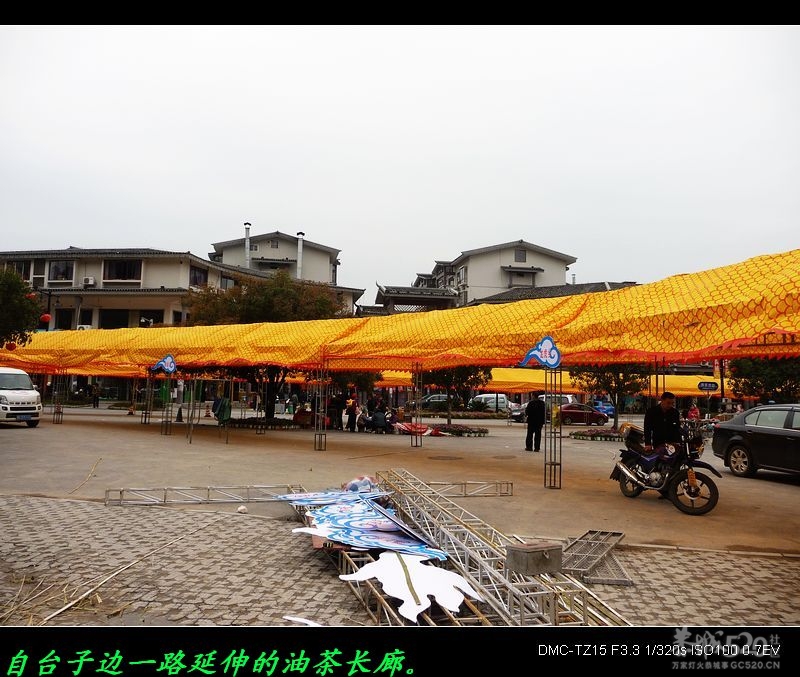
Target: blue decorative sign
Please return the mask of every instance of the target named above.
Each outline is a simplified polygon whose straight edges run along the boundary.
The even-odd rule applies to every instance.
[[[177,369],[177,366],[173,356],[171,355],[167,355],[157,362],[151,369],[151,371],[157,371],[160,369],[164,371],[165,373],[170,374],[174,373]]]
[[[559,366],[561,362],[562,356],[553,339],[549,336],[545,336],[536,346],[528,351],[523,359],[518,366],[526,366],[531,359],[535,359],[540,364],[545,367],[551,368],[555,368]]]
[[[718,383],[706,381],[698,382],[698,389],[702,391],[710,391],[708,392],[716,391],[719,387]]]

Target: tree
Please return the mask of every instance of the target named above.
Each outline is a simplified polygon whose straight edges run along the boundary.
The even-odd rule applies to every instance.
[[[38,328],[42,311],[39,296],[15,270],[8,268],[0,271],[0,348],[12,345],[25,345],[30,339],[31,334]]]
[[[243,282],[239,279],[233,288],[222,290],[205,287],[184,297],[183,301],[189,312],[187,324],[191,326],[225,324],[246,324],[264,322],[284,322],[335,318],[343,314],[343,310],[334,290],[325,284],[295,281],[284,271],[279,271],[269,279]],[[283,387],[290,368],[276,365],[270,365],[249,372],[248,378],[261,384],[265,389],[264,411],[267,418],[274,417],[276,395]]]
[[[486,386],[491,379],[491,367],[484,367],[463,366],[450,368],[422,372],[422,385],[433,385],[445,389],[447,396],[447,421],[449,426],[452,422],[452,403],[454,395],[460,395],[463,401],[467,401],[472,391]]]
[[[331,372],[331,379],[334,385],[340,392],[349,393],[352,387],[357,391],[364,391],[370,393],[373,391],[375,383],[382,378],[382,374],[378,372],[350,371],[340,371],[336,372]]]
[[[337,299],[335,290],[325,284],[295,281],[284,271],[279,271],[270,279],[243,282],[239,279],[235,286],[226,290],[205,287],[184,297],[183,301],[189,312],[188,325],[241,324],[264,322],[284,322],[335,318],[343,314],[342,306]]]
[[[772,400],[778,403],[790,403],[800,401],[800,358],[739,358],[732,360],[728,363],[729,374],[728,383],[732,390],[739,395],[759,398],[763,403]]]
[[[648,365],[620,363],[604,365],[579,365],[569,368],[569,375],[574,385],[589,393],[607,393],[611,399],[615,409],[613,425],[613,429],[617,430],[619,414],[626,395],[634,395],[648,388],[650,383],[650,369]]]

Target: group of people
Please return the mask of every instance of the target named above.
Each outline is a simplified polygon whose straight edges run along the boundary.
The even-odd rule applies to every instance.
[[[351,432],[393,433],[395,425],[398,421],[398,412],[396,408],[391,408],[381,399],[370,398],[363,407],[354,394],[346,398],[342,396],[333,397],[328,410],[332,415],[331,428],[337,430],[346,430]],[[338,406],[337,401],[343,401],[343,406]]]
[[[370,412],[369,404],[364,408],[354,397],[348,404],[346,411],[347,417],[347,430],[354,432],[392,433],[399,419],[397,409],[390,408],[382,401],[375,403],[375,408]]]

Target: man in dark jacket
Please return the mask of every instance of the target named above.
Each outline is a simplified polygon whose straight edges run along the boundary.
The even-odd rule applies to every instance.
[[[534,392],[526,407],[527,431],[525,445],[526,451],[540,452],[542,433],[542,428],[545,422],[546,411],[545,406],[545,402],[539,397],[542,393]]]
[[[665,443],[677,443],[681,441],[682,435],[680,415],[675,406],[675,395],[668,391],[664,391],[661,396],[660,403],[651,407],[646,411],[644,419],[644,440],[645,450],[649,452]]]

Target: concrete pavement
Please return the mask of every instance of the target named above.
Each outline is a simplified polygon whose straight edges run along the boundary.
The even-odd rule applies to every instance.
[[[312,550],[307,536],[292,534],[294,512],[285,504],[248,504],[248,515],[236,514],[236,505],[185,507],[105,507],[102,502],[106,488],[298,484],[311,491],[337,487],[354,476],[401,467],[424,481],[513,481],[513,496],[455,498],[464,508],[506,534],[566,541],[592,529],[625,533],[618,555],[635,586],[587,585],[635,625],[704,624],[788,625],[800,623],[800,518],[796,510],[799,480],[770,473],[753,479],[733,478],[707,448],[704,458],[722,471],[719,506],[707,516],[691,517],[648,494],[628,500],[608,477],[617,454],[617,443],[562,440],[562,488],[544,487],[543,455],[524,452],[524,426],[503,421],[480,422],[491,431],[481,438],[424,437],[422,447],[412,447],[409,436],[328,432],[326,451],[314,451],[312,431],[269,431],[263,435],[244,429],[231,429],[227,441],[212,420],[201,420],[188,441],[185,424],[172,424],[172,435],[162,435],[157,417],[148,426],[121,410],[68,410],[58,426],[46,417],[37,429],[14,426],[0,427],[0,529],[2,624],[39,623],[65,605],[63,590],[86,589],[115,573],[79,605],[53,616],[46,624],[292,625],[284,616],[300,617],[325,625],[367,625],[372,624],[323,553]]]

